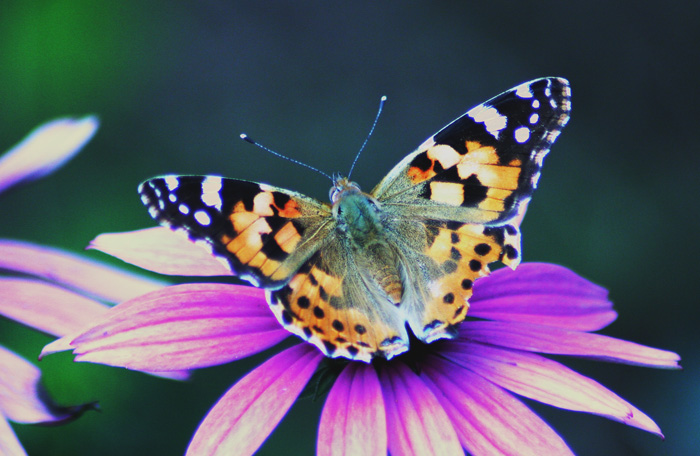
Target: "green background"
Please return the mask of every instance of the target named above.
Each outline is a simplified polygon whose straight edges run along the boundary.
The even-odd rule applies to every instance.
[[[692,284],[697,278],[699,215],[698,71],[699,7],[697,2],[505,2],[337,2],[167,2],[22,1],[2,0],[0,7],[0,151],[9,148],[39,123],[58,116],[96,113],[103,126],[86,150],[55,175],[0,196],[0,237],[18,238],[80,251],[99,233],[153,226],[135,191],[140,180],[163,173],[212,173],[267,182],[326,200],[329,184],[325,178],[239,141],[241,131],[274,149],[328,172],[346,172],[369,128],[381,94],[389,99],[379,125],[352,177],[369,190],[398,161],[434,132],[469,108],[517,84],[541,76],[566,76],[573,86],[572,119],[552,150],[523,226],[525,260],[559,263],[608,288],[621,317],[603,333],[680,353],[685,371],[665,371],[581,361],[566,363],[602,382],[652,416],[666,433],[666,441],[606,419],[534,405],[580,455],[697,455],[700,415],[698,301]],[[40,363],[49,390],[62,403],[100,400],[102,410],[62,427],[13,426],[30,455],[181,455],[203,415],[226,389],[267,355],[196,372],[189,383],[176,383],[103,366],[73,363],[69,354],[51,356]],[[312,454],[321,403],[299,402],[262,448],[259,454]],[[0,318],[0,343],[32,359],[50,338]],[[88,251],[88,257],[106,259],[106,255]]]

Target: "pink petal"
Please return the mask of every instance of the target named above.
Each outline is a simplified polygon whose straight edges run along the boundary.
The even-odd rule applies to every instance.
[[[652,367],[679,368],[680,357],[675,353],[601,335],[526,323],[489,321],[469,321],[462,324],[460,333],[467,339],[498,346],[536,352],[584,357],[598,360]]]
[[[66,410],[62,410],[46,402],[46,395],[41,389],[40,384],[41,372],[37,367],[4,347],[0,346],[0,422],[3,416],[12,421],[23,423],[38,423],[64,421],[73,415]]]
[[[62,288],[40,281],[29,279],[0,277],[0,314],[31,327],[55,336],[63,336],[84,328],[91,322],[103,316],[109,307]]]
[[[386,417],[380,384],[374,366],[351,361],[343,370],[330,391],[322,412],[319,428],[317,448],[317,456],[387,455]]]
[[[253,287],[225,284],[183,284],[164,288],[125,302],[110,309],[104,319],[70,343],[76,355],[75,360],[94,362],[146,371],[167,371],[196,368],[221,364],[260,352],[274,345],[290,335],[281,327],[269,309],[263,297],[263,291]]]
[[[464,455],[457,436],[448,416],[432,392],[418,376],[401,362],[389,363],[380,373],[380,380],[386,409],[389,452],[393,455]]]
[[[49,122],[35,129],[23,140],[0,158],[0,192],[21,181],[37,179],[54,171],[70,159],[92,138],[98,127],[99,123],[96,117],[88,116],[81,119],[63,118]]]
[[[27,456],[16,436],[6,419],[0,413],[0,455],[7,456]]]
[[[491,347],[474,342],[447,342],[441,354],[498,385],[515,393],[556,407],[600,415],[662,436],[660,429],[649,417],[615,394],[595,381],[579,374],[559,363],[535,354]]]
[[[187,239],[185,233],[175,232],[167,228],[156,227],[129,232],[101,234],[92,241],[89,248],[96,249],[134,265],[160,274],[190,276],[229,276],[234,275],[223,259],[214,256],[203,247]]]
[[[89,295],[111,302],[120,302],[157,289],[165,285],[163,282],[147,279],[64,251],[24,242],[8,240],[0,240],[0,268],[36,276],[53,281]]]
[[[614,321],[617,315],[608,299],[606,290],[582,278],[564,267],[542,263],[523,263],[515,271],[505,268],[495,271],[491,275],[476,282],[474,286],[474,293],[470,300],[471,306],[469,316],[493,320],[528,322],[582,331],[593,331],[601,329]]]
[[[542,456],[574,455],[561,437],[545,422],[521,402],[504,390],[477,375],[440,358],[432,358],[423,369],[424,382],[428,385],[445,409],[453,424],[462,445],[471,455]]]
[[[292,405],[311,377],[323,356],[315,347],[304,343],[292,347],[278,354],[245,376],[225,394],[209,412],[199,427],[190,444],[186,454],[190,456],[209,455],[207,456],[251,455],[256,451],[278,424]]]

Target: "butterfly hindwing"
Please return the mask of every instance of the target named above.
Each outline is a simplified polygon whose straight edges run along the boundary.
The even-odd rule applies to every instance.
[[[331,222],[330,207],[304,195],[258,183],[212,176],[165,176],[147,180],[139,188],[142,199],[155,219],[171,228],[185,230],[192,241],[199,241],[210,247],[213,254],[226,260],[233,272],[243,278],[265,288],[277,288],[283,285],[320,246],[316,239],[322,239]]]
[[[397,308],[386,300],[375,285],[364,282],[354,258],[345,254],[345,246],[338,236],[331,234],[323,247],[306,262],[287,284],[278,290],[268,291],[268,302],[276,317],[285,328],[317,346],[328,356],[362,360],[368,362],[375,356],[392,357],[408,349],[408,335],[405,328],[405,318]]]

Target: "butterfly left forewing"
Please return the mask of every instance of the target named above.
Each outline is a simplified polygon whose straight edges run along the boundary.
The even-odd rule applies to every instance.
[[[147,180],[138,189],[152,216],[161,223],[177,230],[184,230],[191,239],[208,247],[216,257],[222,258],[235,274],[264,288],[280,288],[321,245],[319,241],[332,229],[332,219],[329,206],[298,193],[258,183],[215,176],[165,176]]]

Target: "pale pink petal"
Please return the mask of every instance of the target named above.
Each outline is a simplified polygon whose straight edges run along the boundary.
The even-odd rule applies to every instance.
[[[95,321],[107,312],[108,306],[72,292],[45,282],[29,279],[0,277],[0,314],[19,322],[52,335],[60,337],[85,328],[90,322]]]
[[[12,421],[22,423],[38,423],[64,421],[81,412],[80,408],[72,410],[57,407],[47,402],[47,395],[41,388],[40,381],[41,373],[38,368],[13,352],[0,345],[0,421],[2,416]]]
[[[545,422],[520,401],[504,390],[479,376],[436,356],[424,365],[422,378],[438,399],[448,414],[463,446],[471,454],[481,456],[496,455],[519,456],[572,456],[573,454],[561,437]]]
[[[62,118],[49,122],[35,129],[18,144],[0,158],[0,192],[21,181],[36,179],[53,172],[71,158],[92,138],[98,127],[99,123],[97,118],[93,116],[88,116],[80,119]]]
[[[490,321],[467,321],[460,326],[461,336],[471,340],[504,347],[536,352],[584,357],[602,361],[609,361],[650,367],[679,368],[680,357],[675,353],[601,335],[526,323]]]
[[[380,373],[380,380],[386,409],[389,452],[393,455],[434,455],[439,456],[464,454],[457,436],[448,416],[435,396],[422,380],[405,365],[399,362],[389,364]]]
[[[559,363],[536,354],[492,347],[474,342],[447,342],[440,354],[448,359],[452,360],[498,385],[515,393],[556,407],[600,415],[662,436],[661,432],[657,425],[646,415],[608,389],[591,379],[581,375]]]
[[[245,286],[225,284],[183,284],[164,288],[138,297],[111,308],[103,319],[70,343],[74,350],[76,361],[88,361],[146,371],[166,371],[197,368],[225,363],[260,352],[278,343],[290,335],[279,324],[270,311],[264,299],[262,290]]]
[[[164,282],[148,279],[132,274],[61,250],[19,241],[0,239],[0,268],[44,278],[88,295],[111,302],[120,302],[160,288],[166,284]]]
[[[249,373],[228,391],[209,412],[199,427],[190,444],[186,454],[190,456],[224,456],[235,455],[239,456],[252,455],[271,433],[287,412],[312,376],[323,356],[317,349],[309,344],[298,344],[276,355]]]
[[[507,268],[499,269],[487,277],[475,282],[469,315],[473,317],[494,320],[527,322],[583,331],[593,331],[601,329],[614,321],[617,315],[608,299],[606,290],[582,278],[566,268],[552,264],[538,263],[523,263],[514,271]]]
[[[92,241],[89,248],[99,250],[126,262],[157,273],[169,275],[196,276],[229,276],[233,274],[223,259],[214,256],[203,247],[187,239],[185,234],[161,227],[156,227],[129,232],[101,234]]]
[[[380,384],[374,366],[362,363],[351,362],[343,370],[330,391],[322,412],[319,428],[317,446],[317,456],[387,455],[387,445],[386,417]]]
[[[0,412],[0,455],[7,456],[26,456],[26,453],[18,440],[13,430],[5,418],[4,418]]]

